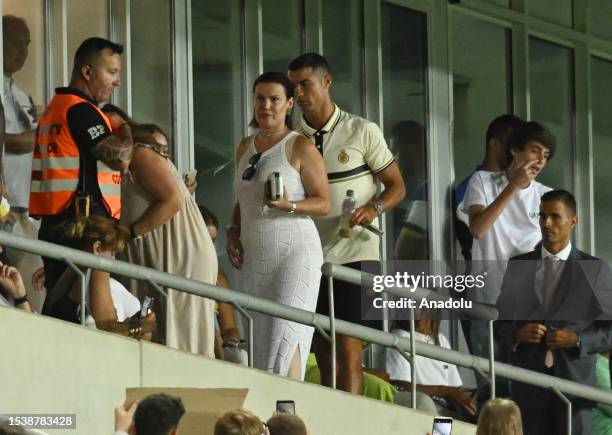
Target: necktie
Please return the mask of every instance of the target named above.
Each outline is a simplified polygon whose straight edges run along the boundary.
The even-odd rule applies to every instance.
[[[556,269],[558,258],[554,256],[549,256],[544,259],[545,267],[545,278],[544,293],[543,297],[545,310],[548,311],[552,303],[557,284]],[[554,358],[552,350],[548,349],[545,355],[544,364],[547,368],[551,368],[554,363]]]
[[[314,133],[315,145],[321,154],[323,154],[323,136],[328,132],[321,130],[318,131]]]
[[[554,256],[549,256],[544,259],[545,269],[545,282],[543,299],[544,301],[544,306],[547,311],[549,310],[552,303],[554,294],[556,290],[557,284],[557,278],[556,273],[558,258]]]

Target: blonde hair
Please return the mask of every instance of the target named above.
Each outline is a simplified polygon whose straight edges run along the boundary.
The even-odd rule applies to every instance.
[[[486,402],[481,411],[479,416],[476,435],[523,435],[521,412],[517,405],[514,401],[507,399],[491,399]]]
[[[264,427],[259,418],[249,411],[242,409],[238,409],[226,413],[219,418],[215,424],[214,435],[261,435],[264,431]]]
[[[84,218],[80,218],[68,224],[66,228],[65,234],[67,238],[72,239],[77,247],[84,250],[90,250],[96,241],[100,241],[103,249],[115,252],[121,251],[130,237],[130,232],[128,228],[122,225],[116,220],[105,217],[94,215]]]

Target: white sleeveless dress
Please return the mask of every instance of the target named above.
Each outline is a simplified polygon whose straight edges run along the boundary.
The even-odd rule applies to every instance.
[[[246,293],[309,311],[315,311],[319,287],[323,257],[320,239],[314,224],[310,217],[268,208],[264,202],[264,185],[270,172],[280,172],[290,201],[299,201],[306,197],[299,172],[287,161],[286,146],[294,141],[298,134],[291,131],[285,138],[263,153],[256,166],[256,172],[250,180],[243,180],[242,175],[252,155],[256,153],[253,135],[249,139],[248,148],[239,162],[234,184],[241,215],[241,240],[244,251],[244,262],[241,269],[242,288]],[[301,373],[303,378],[314,329],[308,326],[254,312],[254,366],[286,377],[294,352],[299,348],[301,359]]]

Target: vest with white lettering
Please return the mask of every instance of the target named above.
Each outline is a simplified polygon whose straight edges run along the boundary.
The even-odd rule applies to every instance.
[[[77,104],[85,102],[92,105],[100,114],[104,120],[107,128],[111,131],[111,124],[109,118],[96,106],[82,97],[72,94],[56,94],[39,120],[36,136],[32,168],[32,177],[29,213],[33,216],[58,215],[72,205],[78,188],[80,173],[80,156],[79,147],[75,142],[68,127],[67,114],[70,108]],[[97,180],[102,196],[104,206],[109,216],[116,219],[120,218],[121,205],[120,192],[121,175],[98,159],[97,164]],[[88,133],[94,138],[102,126],[96,126],[89,129]]]

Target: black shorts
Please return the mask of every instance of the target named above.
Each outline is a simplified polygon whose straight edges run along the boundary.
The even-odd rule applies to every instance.
[[[371,328],[382,330],[382,320],[365,320],[362,318],[361,297],[362,292],[361,285],[357,285],[335,279],[333,280],[334,296],[334,310],[335,318],[347,321]],[[329,316],[328,278],[322,275],[316,310],[316,313]],[[361,271],[363,262],[354,262],[341,265],[353,269]],[[378,261],[372,261],[368,271],[374,271],[370,268],[376,266],[378,269],[380,264]]]

